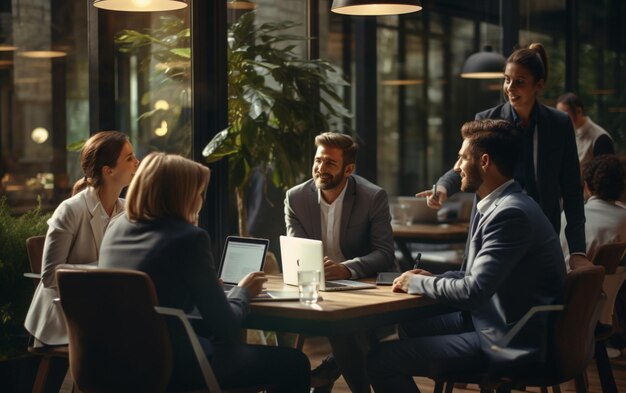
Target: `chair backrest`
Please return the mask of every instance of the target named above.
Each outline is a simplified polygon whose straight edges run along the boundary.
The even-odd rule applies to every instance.
[[[57,281],[69,337],[70,369],[77,387],[83,392],[164,392],[170,379],[172,368],[172,351],[166,323],[153,307],[158,304],[155,289],[150,277],[143,272],[121,269],[65,270],[57,270]]]
[[[614,243],[612,244],[606,244],[601,246],[597,248],[596,252],[593,258],[593,263],[596,265],[603,266],[605,269],[605,274],[615,274],[617,268],[622,260],[622,259],[626,250],[626,243]]]
[[[45,235],[39,236],[33,236],[26,239],[27,256],[28,255],[31,272],[37,274],[41,274],[43,251],[45,240]]]
[[[594,332],[597,322],[604,272],[604,268],[600,266],[586,266],[571,271],[566,278],[563,293],[563,303],[565,307],[556,320],[553,341],[555,353],[554,365],[558,368],[558,373],[568,379],[573,378],[585,370],[592,358],[595,344]]]

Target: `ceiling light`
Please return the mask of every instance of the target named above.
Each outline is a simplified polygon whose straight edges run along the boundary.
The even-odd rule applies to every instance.
[[[339,14],[365,16],[388,15],[396,15],[420,11],[422,9],[421,2],[418,0],[409,1],[393,0],[333,0],[331,11]]]
[[[503,71],[506,64],[506,59],[501,54],[493,52],[491,46],[485,45],[483,51],[472,54],[472,55],[467,58],[463,66],[461,73],[461,78],[480,79],[488,79],[503,78],[504,76]]]
[[[118,11],[142,12],[165,11],[169,11],[181,9],[187,7],[187,3],[186,0],[94,0],[93,5],[98,8],[107,10]]]
[[[27,51],[19,52],[19,55],[23,57],[37,59],[41,59],[58,58],[67,56],[67,53],[62,51],[44,50],[36,50],[32,51]]]
[[[254,2],[247,0],[229,0],[227,4],[227,8],[229,9],[246,10],[251,10],[256,8],[257,6]]]

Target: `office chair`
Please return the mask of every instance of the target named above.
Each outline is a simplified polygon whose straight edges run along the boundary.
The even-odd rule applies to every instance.
[[[563,290],[563,305],[533,307],[492,350],[505,352],[510,350],[507,346],[534,313],[541,312],[559,312],[549,335],[549,341],[551,350],[546,361],[529,366],[521,376],[519,370],[506,370],[498,374],[444,375],[434,376],[436,381],[434,393],[442,393],[445,383],[446,393],[451,393],[455,382],[479,384],[482,391],[509,391],[514,386],[537,386],[545,393],[550,386],[555,393],[560,392],[559,384],[575,378],[577,393],[587,392],[584,374],[588,365],[592,359],[594,351],[594,332],[599,311],[599,303],[602,296],[602,284],[604,276],[604,268],[600,266],[589,266],[575,269],[567,275]]]
[[[53,358],[68,358],[68,346],[56,346],[34,347],[34,338],[31,336],[27,350],[28,352],[40,358],[39,364],[32,390],[33,393],[42,393],[45,389],[51,364]],[[24,277],[33,278],[35,288],[41,277],[42,260],[45,237],[44,235],[30,237],[26,239],[26,245],[31,273],[24,273]]]
[[[600,246],[596,251],[592,261],[594,265],[603,266],[606,272],[603,285],[603,289],[606,296],[606,300],[603,305],[601,310],[595,337],[596,341],[595,348],[595,355],[598,372],[603,392],[617,392],[617,388],[611,366],[606,349],[606,343],[615,332],[617,328],[613,317],[615,305],[615,301],[620,288],[626,278],[626,268],[619,266],[623,259],[626,248],[626,243],[614,243]]]
[[[182,310],[158,307],[155,288],[149,276],[142,272],[123,269],[68,270],[61,269],[56,272],[61,304],[65,315],[69,339],[70,367],[76,386],[83,393],[127,392],[165,392],[172,372],[172,350],[167,326],[162,314],[179,318],[188,335],[209,393],[222,393],[196,335]]]

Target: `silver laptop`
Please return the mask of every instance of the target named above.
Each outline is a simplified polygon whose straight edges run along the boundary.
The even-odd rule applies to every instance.
[[[325,281],[323,262],[323,245],[322,241],[295,237],[280,236],[280,245],[282,258],[283,278],[284,283],[290,285],[298,286],[298,270],[320,270],[320,291],[326,291],[354,290],[361,289],[376,288],[376,285],[349,280],[341,280]]]
[[[240,280],[250,273],[262,270],[269,244],[269,240],[265,239],[229,236],[226,240],[221,258],[218,277],[224,281],[224,289],[227,291],[238,284]]]
[[[416,197],[412,197],[399,196],[397,199],[397,204],[405,206],[407,217],[408,220],[413,223],[436,223],[440,222],[438,215],[438,211],[427,206],[426,198]]]

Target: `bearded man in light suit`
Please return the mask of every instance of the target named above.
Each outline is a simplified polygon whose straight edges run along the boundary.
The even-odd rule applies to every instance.
[[[316,136],[315,141],[317,148],[312,169],[312,179],[294,187],[287,192],[285,202],[286,231],[288,236],[322,240],[324,248],[324,271],[326,280],[353,279],[372,276],[379,272],[392,270],[394,265],[394,248],[390,214],[387,195],[383,189],[354,173],[358,146],[350,135],[332,132],[327,132]],[[352,335],[329,337],[336,359],[331,356],[312,373],[312,386],[317,387],[316,392],[330,391],[334,380],[338,378],[340,369],[353,392],[369,392],[369,383],[365,374],[365,354],[368,347],[366,338]]]
[[[524,193],[519,184],[512,179],[519,152],[519,134],[509,122],[502,120],[476,120],[464,124],[461,131],[464,140],[454,169],[462,177],[461,187],[463,191],[476,193],[480,200],[477,206],[478,213],[471,224],[469,249],[461,270],[434,276],[425,270],[416,269],[405,273],[395,280],[392,290],[425,296],[462,310],[435,317],[423,319],[403,327],[400,341],[384,343],[370,352],[368,358],[368,372],[375,392],[420,392],[411,376],[427,376],[434,377],[459,373],[481,373],[500,368],[523,370],[525,364],[534,364],[543,360],[549,322],[546,316],[533,319],[511,344],[516,348],[524,349],[513,353],[520,355],[506,358],[490,348],[533,306],[556,304],[559,300],[565,275],[564,259],[557,236],[548,220],[537,203]]]

